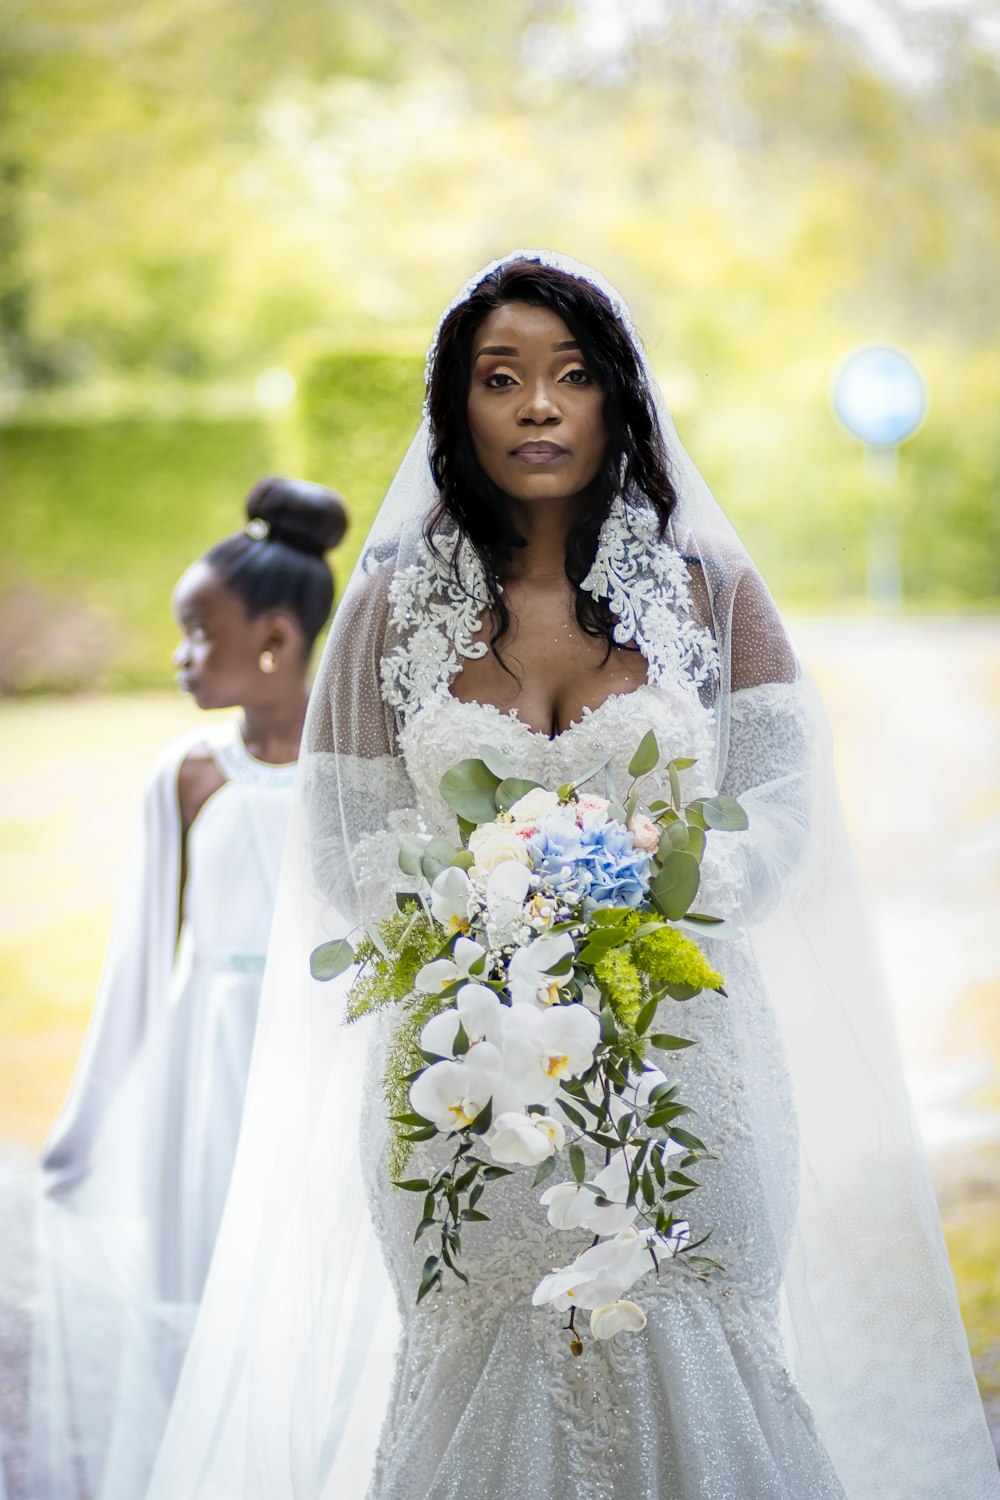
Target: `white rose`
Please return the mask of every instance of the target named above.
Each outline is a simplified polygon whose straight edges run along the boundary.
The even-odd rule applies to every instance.
[[[557,794],[542,787],[536,787],[514,802],[508,811],[515,822],[533,823],[543,816],[559,809],[559,800]]]
[[[517,835],[511,827],[495,823],[481,825],[471,834],[468,847],[474,858],[476,871],[483,876],[487,876],[499,865],[508,861],[515,861],[526,866],[530,865],[530,860],[524,840]]]

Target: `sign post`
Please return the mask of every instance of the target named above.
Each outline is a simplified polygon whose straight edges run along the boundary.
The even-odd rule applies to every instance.
[[[897,489],[899,445],[914,435],[923,422],[927,408],[926,389],[921,374],[909,357],[891,346],[866,346],[850,354],[835,371],[830,394],[834,413],[845,429],[865,444],[866,470],[878,494],[869,529],[867,588],[870,603],[879,608],[899,609],[903,595],[900,555],[900,521]]]

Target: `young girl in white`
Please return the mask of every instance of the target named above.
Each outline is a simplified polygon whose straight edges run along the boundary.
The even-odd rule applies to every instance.
[[[340,499],[329,489],[295,480],[266,479],[248,496],[246,530],[224,539],[183,574],[172,600],[182,639],[174,657],[179,685],[203,710],[240,706],[241,717],[197,729],[165,749],[152,772],[84,1052],[65,1105],[42,1154],[39,1223],[40,1304],[33,1373],[30,1495],[61,1500],[133,1500],[143,1492],[206,1277],[231,1173],[247,1081],[268,937],[307,699],[310,653],[333,601],[333,579],[324,554],[342,538],[347,520]]]

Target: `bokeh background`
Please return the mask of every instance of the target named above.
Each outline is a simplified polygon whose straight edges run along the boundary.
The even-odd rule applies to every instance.
[[[172,693],[170,589],[187,562],[239,523],[241,496],[263,472],[295,472],[341,489],[354,517],[337,569],[344,577],[416,421],[426,344],[441,306],[477,265],[518,244],[557,247],[600,266],[630,299],[685,441],[765,571],[827,698],[839,749],[841,778],[934,1171],[982,1390],[1000,1431],[1000,959],[996,902],[1000,876],[1000,9],[965,0],[425,0],[0,0],[0,736],[5,762],[0,804],[0,1178],[15,1223],[17,1194],[67,1084],[87,1021],[124,847],[149,759],[196,712]],[[830,372],[855,346],[896,343],[919,364],[930,394],[930,411],[889,485],[830,414]],[[903,607],[889,614],[868,600],[866,568],[872,521],[891,510],[901,522]],[[21,1238],[0,1239],[0,1278],[22,1287]]]

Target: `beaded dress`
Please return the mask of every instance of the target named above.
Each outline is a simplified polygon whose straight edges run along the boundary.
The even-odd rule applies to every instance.
[[[372,1049],[363,1128],[373,1220],[396,1294],[402,1329],[393,1397],[386,1418],[370,1500],[456,1500],[474,1491],[501,1500],[841,1500],[842,1490],[789,1370],[778,1328],[783,1252],[760,1202],[786,1200],[788,1224],[794,1216],[797,1162],[795,1117],[777,1033],[746,940],[713,944],[712,959],[726,974],[727,998],[707,992],[685,1005],[664,1001],[660,1021],[698,1042],[678,1059],[657,1056],[699,1114],[698,1131],[718,1159],[703,1170],[703,1187],[688,1200],[693,1234],[711,1233],[709,1253],[725,1267],[705,1282],[673,1263],[634,1289],[650,1320],[642,1334],[586,1342],[584,1355],[574,1359],[559,1316],[531,1306],[531,1293],[544,1274],[579,1251],[578,1237],[551,1229],[526,1173],[497,1184],[492,1191],[491,1222],[468,1226],[462,1238],[468,1289],[456,1281],[414,1305],[426,1246],[414,1240],[421,1199],[392,1189],[385,1159],[385,1111],[378,1085],[392,1019]],[[383,691],[399,717],[399,749],[424,828],[447,831],[452,818],[438,791],[442,768],[493,743],[519,774],[553,788],[605,765],[615,787],[628,786],[627,763],[646,730],[654,730],[664,758],[697,756],[699,763],[683,774],[685,799],[711,792],[704,769],[711,741],[711,711],[702,704],[692,681],[693,640],[679,645],[640,604],[633,625],[647,652],[648,683],[610,698],[551,739],[491,705],[457,700],[447,686],[463,655],[475,649],[459,629],[451,657],[420,650],[420,629],[406,631],[409,601],[443,587],[427,568],[393,589],[392,618],[407,644],[384,662]],[[735,794],[798,771],[805,752],[794,687],[771,682],[735,694],[725,791]],[[777,893],[752,890],[752,870],[738,838],[710,834],[699,905],[731,918]],[[594,576],[612,562],[625,524],[618,510],[606,529]],[[746,1089],[752,1075],[769,1079],[767,1119]],[[408,1175],[425,1176],[441,1152],[419,1147]],[[754,1057],[742,1056],[733,1027],[734,1009],[754,1041]],[[687,610],[683,567],[663,586]]]

